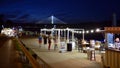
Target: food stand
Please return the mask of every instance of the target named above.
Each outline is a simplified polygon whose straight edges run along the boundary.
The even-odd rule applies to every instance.
[[[115,48],[107,47],[106,47],[104,58],[104,59],[103,63],[104,67],[111,68],[120,68],[120,64],[119,66],[120,62],[120,50]],[[120,34],[120,27],[105,27],[105,31],[106,45],[108,46],[109,45],[108,42],[109,39],[107,39],[108,37],[107,38],[107,33]]]

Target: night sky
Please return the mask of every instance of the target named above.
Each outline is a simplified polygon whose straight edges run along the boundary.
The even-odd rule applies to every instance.
[[[92,22],[90,21],[97,22],[111,20],[112,18],[112,14],[115,13],[116,13],[118,21],[119,19],[120,21],[120,0],[0,0],[0,14],[5,14],[4,19],[9,19],[15,22],[20,22],[18,23],[25,22],[36,22],[47,19],[52,15],[53,15],[59,19],[67,23],[73,23],[88,22]]]

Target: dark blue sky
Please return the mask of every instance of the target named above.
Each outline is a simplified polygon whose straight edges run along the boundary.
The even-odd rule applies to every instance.
[[[0,0],[0,14],[5,14],[7,18],[8,18],[12,20],[19,21],[23,22],[21,21],[28,21],[26,22],[34,21],[38,21],[44,19],[46,19],[52,15],[53,15],[58,18],[65,22],[69,23],[74,22],[82,22],[97,21],[97,22],[101,21],[112,20],[112,14],[115,13],[116,13],[117,17],[120,21],[120,0]]]

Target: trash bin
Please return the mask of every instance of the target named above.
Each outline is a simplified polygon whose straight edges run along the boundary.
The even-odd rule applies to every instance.
[[[67,51],[72,51],[72,43],[67,43]]]

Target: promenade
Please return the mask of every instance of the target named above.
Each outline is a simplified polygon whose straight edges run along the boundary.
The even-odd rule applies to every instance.
[[[26,38],[22,39],[22,42],[35,53],[37,54],[37,56],[50,66],[53,68],[102,68],[101,59],[101,57],[99,53],[97,51],[96,54],[96,61],[91,61],[87,59],[87,54],[85,53],[78,52],[78,50],[73,50],[70,52],[59,53],[59,49],[55,51],[54,52],[53,47],[54,45],[52,44],[51,50],[48,50],[48,45],[41,45],[41,47],[40,47],[38,42],[38,38]]]

